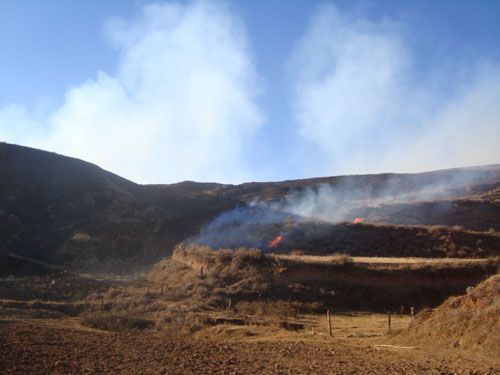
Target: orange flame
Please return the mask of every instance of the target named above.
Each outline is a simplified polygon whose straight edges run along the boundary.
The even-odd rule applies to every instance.
[[[362,218],[355,218],[353,221],[354,224],[361,223],[364,221],[364,217],[360,217]]]
[[[273,241],[269,242],[268,246],[271,248],[273,248],[277,247],[281,240],[282,240],[282,236],[280,235],[276,237]]]

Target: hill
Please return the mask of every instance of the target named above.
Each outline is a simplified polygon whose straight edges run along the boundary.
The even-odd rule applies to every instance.
[[[159,185],[141,186],[84,161],[34,149],[1,143],[0,151],[0,252],[11,253],[58,265],[73,264],[83,268],[110,263],[118,270],[133,263],[140,265],[147,264],[163,253],[165,249],[199,230],[200,226],[224,210],[234,207],[234,202],[229,199],[222,200],[212,195],[207,195],[203,191],[213,189],[216,184],[195,184],[189,182],[171,185]]]
[[[500,274],[491,277],[473,288],[468,288],[466,295],[450,298],[434,310],[427,310],[419,314],[409,328],[400,334],[398,339],[420,343],[476,350],[480,349],[496,356],[500,355],[500,343],[498,339],[500,332],[500,325],[498,319],[500,315]]]
[[[362,215],[366,222],[410,225],[460,225],[469,231],[484,232],[490,231],[490,235],[476,234],[465,235],[477,241],[488,242],[499,229],[500,208],[499,199],[500,165],[447,170],[415,174],[390,174],[329,177],[289,181],[232,185],[209,183],[184,182],[167,185],[139,185],[84,161],[22,146],[0,143],[0,261],[2,274],[11,273],[19,262],[29,262],[28,268],[41,263],[84,270],[103,270],[119,272],[151,265],[160,258],[170,254],[177,243],[195,238],[222,214],[257,205],[268,214],[278,213],[274,221],[285,225],[291,210],[293,218],[301,220],[325,206],[322,198],[335,195],[335,202],[329,202],[343,214],[330,219],[334,221],[351,220]],[[309,211],[298,210],[302,203],[312,199],[315,203]],[[464,256],[477,256],[471,253]]]
[[[482,258],[500,256],[500,233],[495,231],[481,232],[469,231],[459,227],[435,226],[414,226],[383,224],[359,223],[355,224],[347,222],[338,223],[310,220],[297,221],[289,219],[288,220],[265,223],[258,222],[227,224],[202,235],[191,242],[210,246],[214,248],[224,248],[257,247],[271,252],[288,253],[294,250],[300,250],[303,254],[318,255],[330,255],[334,253],[342,253],[354,256],[406,257],[440,258],[444,257],[459,258]]]

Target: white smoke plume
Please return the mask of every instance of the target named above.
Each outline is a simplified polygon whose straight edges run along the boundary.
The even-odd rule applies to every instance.
[[[389,172],[414,172],[464,166],[492,164],[500,162],[500,106],[494,103],[500,103],[500,62],[486,59],[442,61],[437,65],[424,68],[417,63],[403,26],[385,18],[380,21],[372,21],[358,14],[341,13],[330,3],[319,8],[308,29],[293,53],[289,67],[289,75],[293,88],[295,117],[300,135],[310,142],[310,153],[315,155],[315,162],[304,163],[304,172],[310,176]]]
[[[475,193],[475,187],[481,192],[481,186],[498,183],[500,176],[500,166],[489,167],[456,169],[417,174],[392,174],[337,177],[311,186],[290,190],[284,197],[271,199],[256,199],[233,210],[225,212],[204,227],[199,236],[188,241],[211,246],[215,248],[234,248],[242,246],[259,247],[265,249],[269,249],[269,242],[279,234],[286,239],[290,233],[296,233],[304,228],[315,228],[315,236],[324,235],[331,224],[354,221],[359,215],[362,223],[364,213],[370,214],[371,208],[381,209],[380,214],[406,211],[399,220],[407,220],[408,210],[412,219],[427,216],[429,207],[410,204],[416,202],[423,203],[438,199],[439,204],[432,206],[437,217],[449,210],[454,198],[461,198]],[[303,237],[314,236],[310,233],[302,232]],[[300,229],[304,222],[309,223]]]
[[[84,159],[132,180],[143,183],[164,183],[190,179],[205,181],[231,182],[245,180],[250,176],[242,159],[249,136],[262,124],[262,117],[254,101],[259,91],[260,79],[255,71],[245,31],[241,22],[220,2],[199,1],[185,5],[166,3],[150,4],[143,7],[138,18],[132,21],[114,20],[106,27],[106,35],[120,56],[115,72],[98,72],[97,76],[67,90],[63,107],[44,115],[34,114],[16,103],[0,109],[0,140],[44,149]]]

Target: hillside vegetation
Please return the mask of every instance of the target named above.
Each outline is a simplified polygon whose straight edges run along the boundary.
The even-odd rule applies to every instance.
[[[431,345],[440,345],[475,350],[479,349],[500,356],[500,303],[500,273],[493,276],[476,286],[468,289],[465,295],[450,298],[433,311],[424,311],[417,316],[415,320],[407,330],[399,335],[398,340],[409,340],[420,344],[427,343]]]
[[[298,312],[321,312],[332,307],[336,309],[384,311],[388,309],[399,309],[400,305],[420,307],[437,305],[450,295],[460,294],[469,286],[476,284],[497,270],[500,260],[492,259],[486,262],[438,263],[401,263],[397,265],[358,263],[348,256],[339,254],[319,262],[304,261],[300,256],[282,257],[265,254],[259,249],[213,250],[205,246],[180,246],[176,247],[172,258],[163,260],[155,265],[147,278],[153,283],[151,287],[158,291],[162,285],[168,285],[171,295],[185,304],[184,309],[225,308],[230,298],[235,309],[245,310],[278,303]]]
[[[387,223],[405,225],[421,225],[432,226],[436,225],[453,227],[458,226],[465,228],[466,230],[483,231],[487,230],[500,232],[500,181],[490,184],[481,184],[464,189],[462,197],[453,199],[435,199],[427,201],[416,201],[409,203],[402,203],[382,204],[377,207],[364,207],[352,210],[349,218],[364,217],[366,221],[374,223]]]
[[[286,253],[296,249],[300,250],[307,254],[326,255],[337,252],[357,256],[414,257],[438,258],[442,257],[481,258],[495,256],[500,256],[500,233],[495,231],[483,232],[467,231],[460,227],[430,226],[410,226],[383,224],[345,223],[334,224],[323,221],[308,220],[304,221],[287,220],[282,222],[262,223],[252,223],[234,226],[226,225],[210,243],[216,248],[232,248],[256,246],[270,251]],[[280,235],[280,241],[270,248],[269,243]]]
[[[304,223],[296,225],[289,236],[284,238],[282,249],[302,248],[306,251],[330,252],[335,251],[371,255],[452,256],[473,257],[494,255],[500,220],[499,200],[500,166],[455,169],[415,174],[390,174],[328,177],[277,182],[230,185],[186,181],[168,185],[139,185],[84,161],[22,146],[0,143],[0,275],[40,273],[49,273],[64,268],[85,271],[125,272],[150,266],[163,257],[170,255],[176,244],[197,237],[203,228],[222,213],[257,200],[264,202],[280,202],[291,196],[305,196],[315,194],[325,186],[330,189],[348,191],[345,217],[349,220],[362,215],[365,223],[389,223],[396,226],[351,226],[347,224]],[[261,242],[258,247],[265,248],[268,242],[287,226],[284,222],[257,229],[256,235]],[[403,227],[399,225],[461,225],[465,230]],[[300,231],[319,231],[329,228],[307,244],[299,238]],[[364,204],[374,199],[383,202],[380,207]],[[255,246],[254,241],[243,246]],[[399,197],[391,203],[394,196]],[[392,250],[391,242],[396,244]]]

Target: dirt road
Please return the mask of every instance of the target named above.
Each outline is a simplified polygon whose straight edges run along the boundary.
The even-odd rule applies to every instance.
[[[409,265],[454,265],[461,264],[476,265],[486,264],[491,261],[491,259],[485,258],[477,258],[473,259],[463,258],[429,258],[407,257],[351,257],[351,261],[354,263],[363,264],[376,264]],[[280,259],[300,261],[306,263],[327,263],[335,261],[339,256],[334,255],[330,256],[320,255],[296,255],[280,254],[274,256]]]
[[[298,341],[228,342],[205,341],[180,341],[165,339],[155,334],[145,334],[135,335],[33,325],[5,321],[0,324],[0,374],[215,374],[307,374],[469,374],[500,374],[500,367],[494,368],[487,364],[450,358],[436,358],[418,353],[414,350],[399,350],[360,345],[356,346],[348,345],[337,340],[325,343]]]

